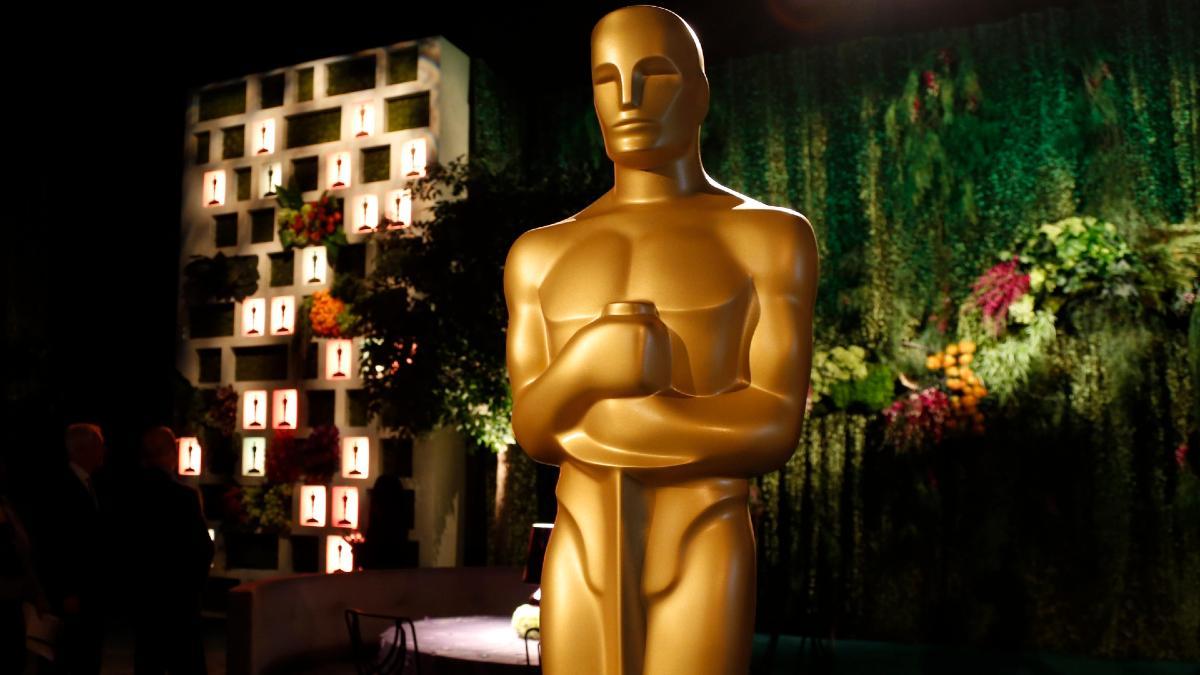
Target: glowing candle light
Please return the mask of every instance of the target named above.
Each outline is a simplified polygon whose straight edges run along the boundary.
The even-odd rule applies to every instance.
[[[251,337],[265,335],[266,307],[266,298],[252,298],[243,300],[242,309],[242,326],[241,335]]]
[[[332,489],[334,516],[334,526],[353,529],[357,527],[358,521],[358,491],[356,487],[336,486]]]
[[[226,175],[224,170],[216,170],[203,173],[204,189],[204,205],[207,207],[212,207],[224,205],[226,201]]]
[[[263,390],[251,390],[243,393],[243,429],[265,429],[267,413],[267,392]]]
[[[349,379],[351,371],[353,342],[348,339],[331,339],[326,342],[325,352],[326,366],[326,379],[332,380]]]
[[[242,476],[260,477],[265,475],[266,449],[266,439],[262,437],[247,437],[243,438],[242,471]]]
[[[308,527],[323,527],[326,522],[326,487],[322,485],[302,485],[300,491],[300,525]]]
[[[326,573],[331,574],[339,572],[352,572],[354,568],[353,551],[351,547],[342,536],[332,535],[327,537]]]
[[[285,335],[294,333],[295,301],[293,296],[274,296],[271,302],[271,310],[272,334],[279,335]]]
[[[201,447],[197,438],[193,437],[180,437],[177,442],[178,448],[178,472],[180,475],[193,476],[198,476],[201,472]]]
[[[405,142],[401,148],[401,174],[406,178],[412,179],[422,177],[426,174],[427,151],[427,143],[425,138],[417,138]]]
[[[364,479],[368,478],[370,463],[370,448],[369,437],[343,437],[341,441],[342,445],[341,452],[341,475],[346,478],[357,479]]]
[[[297,389],[283,389],[273,391],[273,411],[274,429],[295,429],[297,425],[298,414],[297,407]]]

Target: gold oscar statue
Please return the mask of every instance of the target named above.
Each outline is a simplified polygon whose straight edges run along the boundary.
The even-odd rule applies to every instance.
[[[690,675],[746,673],[749,666],[755,602],[755,545],[748,509],[749,478],[782,467],[798,444],[808,387],[818,256],[811,225],[795,211],[768,206],[716,184],[702,168],[698,147],[700,125],[708,110],[709,89],[698,39],[680,16],[658,7],[635,6],[611,12],[596,25],[591,38],[593,100],[615,176],[614,188],[571,219],[523,234],[508,253],[504,285],[509,310],[508,365],[514,398],[513,427],[520,446],[537,461],[562,466],[557,489],[559,509],[542,576],[543,669],[551,675]]]

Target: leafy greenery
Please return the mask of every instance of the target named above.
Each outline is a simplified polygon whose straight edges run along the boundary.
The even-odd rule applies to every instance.
[[[184,297],[188,304],[193,306],[230,299],[240,301],[258,291],[259,274],[256,256],[246,256],[228,257],[221,252],[212,257],[195,256],[184,268],[183,291]]]

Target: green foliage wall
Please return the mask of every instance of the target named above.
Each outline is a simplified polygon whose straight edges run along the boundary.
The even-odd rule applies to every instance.
[[[978,275],[1040,224],[1083,213],[1113,222],[1130,243],[1147,242],[1164,224],[1200,221],[1199,9],[1188,0],[1151,0],[1045,11],[996,24],[883,40],[872,40],[709,63],[711,110],[701,138],[706,167],[716,180],[765,202],[796,208],[814,223],[823,256],[815,335],[822,345],[860,344],[896,360],[913,344],[952,337],[956,309]],[[760,627],[816,635],[966,643],[1153,658],[1200,659],[1200,465],[1197,448],[1200,334],[1194,309],[1189,321],[1144,306],[1099,303],[1066,311],[1048,359],[1017,404],[996,413],[983,439],[950,443],[921,455],[902,455],[883,448],[880,416],[831,413],[809,417],[800,448],[784,471],[757,480],[753,510],[760,542]],[[533,102],[514,95],[508,84],[478,62],[473,67],[472,162],[541,179],[567,168],[603,176],[608,170],[586,85]]]

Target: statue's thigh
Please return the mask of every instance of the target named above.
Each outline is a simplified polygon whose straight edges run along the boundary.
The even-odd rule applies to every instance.
[[[543,671],[551,675],[588,675],[601,673],[603,661],[603,612],[600,600],[589,587],[585,574],[586,552],[583,547],[583,540],[574,521],[560,512],[546,553],[541,582],[542,590],[540,626]]]
[[[743,675],[748,672],[754,619],[755,558],[752,530],[745,510],[732,509],[691,533],[690,541],[681,542],[682,553],[675,583],[664,592],[648,600],[646,660],[644,672],[648,675]]]

